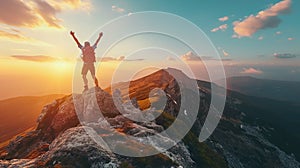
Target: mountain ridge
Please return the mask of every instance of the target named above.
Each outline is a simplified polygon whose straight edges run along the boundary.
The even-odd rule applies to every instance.
[[[278,132],[277,128],[273,129],[268,125],[263,125],[255,118],[259,113],[264,111],[266,107],[259,104],[241,94],[230,91],[226,103],[224,113],[218,126],[210,138],[203,143],[199,143],[198,136],[207,114],[210,102],[210,88],[209,83],[198,81],[200,96],[200,106],[197,118],[192,128],[180,142],[168,151],[149,157],[136,158],[126,157],[107,152],[101,147],[96,147],[87,135],[82,134],[85,129],[106,135],[101,137],[107,140],[108,144],[114,146],[120,142],[112,142],[108,137],[127,134],[137,137],[142,137],[155,134],[169,127],[175,120],[180,107],[181,97],[177,81],[172,79],[169,74],[162,70],[159,76],[167,80],[155,79],[167,83],[154,83],[148,82],[144,84],[131,82],[133,89],[129,92],[131,96],[129,100],[123,100],[122,91],[110,94],[99,88],[93,88],[81,95],[72,95],[57,100],[46,106],[40,116],[38,128],[24,136],[17,138],[8,145],[6,154],[2,155],[0,166],[10,166],[24,165],[29,167],[40,166],[52,167],[57,166],[82,167],[104,167],[110,165],[122,167],[155,167],[159,166],[174,167],[184,166],[191,167],[299,167],[300,165],[293,155],[287,153],[272,143],[267,137],[274,132]],[[127,105],[130,101],[136,107],[140,107],[141,101],[145,101],[145,96],[157,85],[168,95],[163,112],[145,106],[142,116],[140,110]],[[158,118],[148,123],[136,122],[128,119],[128,117],[152,117],[158,113]],[[112,100],[113,95],[124,107],[117,110]],[[96,120],[83,125],[79,122],[77,117],[82,117],[87,119]],[[96,107],[102,108],[104,118],[94,113]],[[79,112],[75,112],[74,102],[80,103]],[[150,94],[151,98],[156,97],[154,103],[163,97]],[[127,145],[134,151],[140,147]],[[92,100],[96,94],[96,105]],[[89,102],[86,106],[83,102]],[[121,116],[119,110],[123,111]],[[77,139],[79,135],[83,138]],[[92,151],[90,155],[87,151]]]
[[[288,101],[293,102],[299,102],[300,98],[300,89],[299,91],[300,82],[298,81],[284,81],[268,79],[261,79],[248,76],[241,76],[237,77],[233,77],[227,78],[227,88],[230,90],[236,91],[247,95],[259,97],[268,98],[276,100]]]

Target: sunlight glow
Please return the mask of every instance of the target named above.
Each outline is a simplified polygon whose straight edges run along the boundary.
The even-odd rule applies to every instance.
[[[53,63],[53,67],[55,70],[62,71],[70,70],[71,66],[71,64],[65,61],[56,61],[54,62]]]

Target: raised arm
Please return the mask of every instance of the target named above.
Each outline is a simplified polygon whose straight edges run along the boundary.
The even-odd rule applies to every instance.
[[[103,35],[103,32],[101,32],[100,34],[99,32],[99,37],[98,38],[94,44],[94,45],[92,46],[97,47],[98,44]]]
[[[78,40],[75,35],[75,32],[71,31],[70,32],[70,33],[73,38],[78,46],[79,47],[81,47],[82,46]]]

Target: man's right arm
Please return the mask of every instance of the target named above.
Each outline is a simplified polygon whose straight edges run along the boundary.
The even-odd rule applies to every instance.
[[[82,46],[77,38],[76,39],[75,32],[71,31],[70,32],[71,36],[72,36],[79,48],[82,48]]]

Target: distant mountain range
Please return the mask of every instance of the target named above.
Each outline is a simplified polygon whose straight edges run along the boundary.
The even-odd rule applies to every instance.
[[[43,107],[47,104],[53,101],[58,98],[65,96],[58,94],[52,94],[54,95],[38,96],[26,96],[8,99],[0,101],[0,144],[10,139],[14,136],[25,131],[35,126],[36,126],[36,121]]]
[[[228,89],[242,93],[246,95],[268,98],[276,100],[279,100],[293,102],[300,102],[300,82],[294,81],[282,81],[265,79],[261,79],[250,77],[231,77],[227,79],[227,81]]]
[[[163,69],[137,80],[116,84],[113,88],[121,91],[110,93],[110,88],[103,90],[99,88],[93,88],[82,94],[77,94],[63,97],[44,107],[35,129],[14,139],[4,148],[0,152],[0,167],[16,166],[27,167],[134,167],[140,168],[149,167],[196,167],[214,168],[232,167],[237,168],[242,167],[246,168],[259,167],[300,167],[300,138],[299,134],[300,122],[299,103],[252,96],[229,90],[224,111],[220,123],[210,137],[203,144],[198,141],[199,134],[207,115],[211,99],[211,83],[203,81],[197,81],[200,97],[200,106],[196,120],[192,128],[181,141],[172,148],[159,154],[147,157],[129,157],[116,154],[106,150],[103,146],[96,144],[86,132],[87,131],[95,136],[100,136],[111,148],[123,147],[125,151],[134,152],[142,152],[142,149],[148,149],[146,144],[151,143],[155,151],[160,149],[157,141],[134,141],[135,145],[122,145],[129,143],[123,135],[130,135],[136,137],[145,137],[158,133],[172,125],[178,114],[181,103],[188,101],[193,102],[196,94],[187,88],[180,88],[178,82],[170,73],[175,74],[180,80],[187,81],[192,80],[180,71],[175,69]],[[166,103],[162,111],[151,108],[149,99],[155,105],[160,106],[159,101],[164,97],[160,94],[150,92],[155,88],[159,88],[165,92],[167,96]],[[129,118],[144,115],[151,118],[151,114],[158,114],[157,118],[149,122],[141,122],[130,120]],[[180,89],[191,92],[190,97],[181,98]],[[168,136],[162,135],[165,142],[173,142]],[[94,113],[96,108],[100,108],[103,116]],[[87,123],[80,123],[78,117],[87,119]],[[74,102],[81,102],[79,106],[75,112]],[[118,98],[119,105],[113,102],[112,97]],[[126,95],[126,85],[129,85],[129,95]],[[137,109],[132,108],[127,102],[132,102]],[[124,141],[116,141],[115,137],[121,137]],[[92,103],[94,97],[98,103]],[[189,120],[180,120],[183,124]],[[174,133],[182,131],[174,129]],[[121,99],[129,96],[130,99]]]

